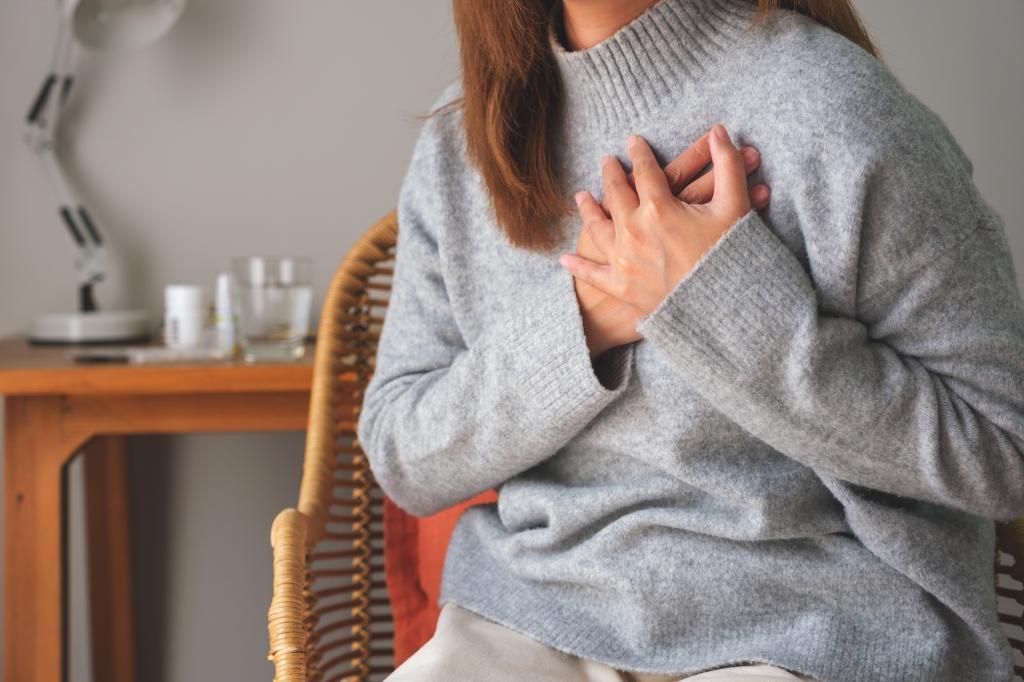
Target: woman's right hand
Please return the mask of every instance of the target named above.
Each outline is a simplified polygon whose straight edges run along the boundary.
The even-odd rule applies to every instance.
[[[608,349],[636,341],[642,337],[635,330],[636,321],[644,315],[642,311],[577,279],[575,285],[591,360],[595,360]],[[692,204],[710,202],[714,190],[714,169],[693,180],[693,176],[711,161],[709,131],[663,168],[672,190],[682,200]],[[584,220],[584,226],[580,234],[576,253],[595,262],[607,263],[607,258],[596,247],[590,237],[587,222],[609,217],[606,210],[592,199],[584,198],[580,206],[580,213]],[[770,199],[770,191],[767,185],[759,184],[749,188],[751,207],[758,211],[767,206]],[[748,175],[758,168],[760,161],[759,153],[753,146],[741,148]],[[633,178],[631,173],[628,180],[633,184]]]

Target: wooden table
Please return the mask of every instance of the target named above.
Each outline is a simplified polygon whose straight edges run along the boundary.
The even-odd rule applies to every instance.
[[[22,338],[0,339],[0,392],[5,398],[4,444],[3,647],[3,680],[43,682],[67,679],[66,471],[69,460],[81,450],[84,460],[89,584],[94,680],[121,682],[134,679],[132,584],[130,557],[126,435],[201,432],[305,430],[312,376],[312,348],[300,362],[271,364],[211,363],[164,365],[75,364],[69,349],[32,347]]]

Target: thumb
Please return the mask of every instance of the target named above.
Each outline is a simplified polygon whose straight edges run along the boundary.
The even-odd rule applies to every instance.
[[[712,128],[710,136],[710,148],[714,171],[714,186],[711,204],[730,212],[746,212],[750,208],[748,195],[745,163],[739,151],[732,143],[724,126],[719,123]]]

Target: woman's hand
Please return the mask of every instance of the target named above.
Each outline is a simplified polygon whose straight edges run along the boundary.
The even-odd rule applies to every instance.
[[[646,314],[643,310],[614,296],[576,277],[575,284],[591,359],[596,358],[607,349],[641,339],[635,328],[637,320]],[[666,166],[662,172],[671,192],[687,203],[702,204],[712,200],[715,187],[715,168],[691,182],[692,177],[712,160],[709,131]],[[584,227],[580,234],[576,255],[598,264],[608,264],[608,259],[592,240],[593,225],[597,224],[597,229],[608,222],[608,212],[587,192],[579,192],[577,198]],[[771,190],[765,185],[759,184],[749,189],[750,203],[757,211],[768,205]],[[754,147],[744,147],[741,151],[747,175],[759,166],[759,155]],[[631,190],[635,187],[634,173],[626,177]],[[606,189],[606,202],[609,196]]]
[[[602,167],[606,202],[611,219],[597,217],[598,204],[589,193],[580,193],[580,211],[590,216],[587,226],[595,245],[609,261],[602,265],[576,254],[562,254],[560,261],[575,277],[613,297],[637,308],[645,315],[651,313],[734,223],[752,209],[746,185],[743,157],[730,141],[724,127],[720,123],[711,130],[711,156],[717,172],[712,200],[705,204],[689,204],[675,197],[647,142],[637,136],[630,136],[628,148],[633,165],[636,190],[632,188],[620,163],[612,156],[605,156]]]

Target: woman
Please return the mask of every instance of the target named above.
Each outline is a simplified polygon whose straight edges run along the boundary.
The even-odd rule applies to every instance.
[[[498,503],[472,506],[462,514],[447,551],[437,631],[389,680],[816,680],[820,682],[1010,680],[1012,652],[997,620],[992,574],[993,521],[1024,516],[1024,311],[1001,219],[976,190],[969,161],[938,116],[911,95],[879,60],[847,0],[795,2],[761,15],[769,0],[455,0],[455,14],[462,50],[463,78],[446,89],[418,141],[399,197],[399,240],[391,298],[357,431],[380,486],[400,507],[423,517],[497,486]],[[673,193],[693,177],[695,150],[665,173],[659,164],[695,139],[707,147],[714,170],[682,199]],[[747,186],[747,169],[733,140],[758,147],[762,177],[773,186],[769,207],[763,185]]]

